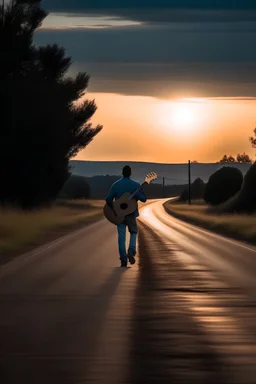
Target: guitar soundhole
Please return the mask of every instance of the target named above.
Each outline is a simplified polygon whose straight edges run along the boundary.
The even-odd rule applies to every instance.
[[[121,203],[120,206],[121,209],[123,210],[127,209],[128,205],[127,203]]]

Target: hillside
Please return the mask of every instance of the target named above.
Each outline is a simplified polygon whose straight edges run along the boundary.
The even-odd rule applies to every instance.
[[[71,162],[71,169],[73,174],[89,177],[100,175],[120,175],[123,165],[129,164],[132,168],[133,177],[139,181],[142,182],[146,174],[151,171],[157,172],[158,177],[158,182],[162,183],[162,178],[166,177],[166,184],[187,184],[188,180],[188,164],[171,164],[151,163],[143,162],[99,161],[79,161],[75,160]],[[199,177],[205,182],[207,182],[211,174],[223,166],[223,164],[217,163],[191,163],[191,181],[192,181]],[[239,168],[244,175],[249,168],[250,164],[243,164],[235,163],[230,165]]]

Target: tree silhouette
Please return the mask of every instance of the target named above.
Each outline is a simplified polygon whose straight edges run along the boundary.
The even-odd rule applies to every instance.
[[[41,8],[41,2],[36,0],[15,0],[5,8],[4,19],[0,25],[0,55],[1,59],[0,66],[0,111],[1,115],[0,134],[0,159],[2,164],[0,198],[2,203],[15,203],[25,208],[36,207],[54,200],[69,176],[69,160],[77,154],[81,149],[85,148],[102,129],[101,125],[93,127],[90,121],[97,108],[94,101],[83,100],[90,78],[86,73],[79,73],[75,78],[67,77],[66,74],[71,64],[71,58],[65,55],[65,49],[55,44],[37,48],[33,44],[33,36],[35,29],[39,27],[46,14]]]
[[[60,197],[62,197],[70,199],[88,199],[90,196],[90,186],[87,181],[85,177],[76,175],[72,175],[67,181],[60,192]]]
[[[241,188],[243,181],[243,175],[241,171],[237,168],[228,166],[225,166],[213,173],[210,177],[205,187],[204,194],[204,199],[207,204],[214,205],[212,206],[221,204],[226,201],[230,198],[234,196]]]
[[[230,155],[228,156],[225,154],[220,161],[220,163],[234,163],[236,161],[234,157]]]
[[[241,163],[245,163],[250,164],[253,162],[251,158],[250,158],[248,154],[242,153],[244,154],[238,154],[237,157],[237,162]]]
[[[253,136],[249,137],[249,140],[253,148],[256,148],[256,127],[253,132],[254,132],[254,138]]]

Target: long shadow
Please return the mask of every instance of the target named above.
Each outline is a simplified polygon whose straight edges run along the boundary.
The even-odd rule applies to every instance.
[[[11,334],[12,329],[10,328],[8,334],[0,336],[1,346],[9,344],[13,353],[6,355],[1,354],[1,361],[0,365],[1,377],[1,383],[6,384],[10,383],[14,384],[22,382],[37,384],[59,384],[74,384],[80,382],[86,382],[86,374],[92,362],[92,357],[95,349],[100,341],[101,329],[104,324],[109,305],[126,270],[119,268],[113,270],[112,274],[105,283],[100,288],[97,293],[88,298],[84,296],[78,296],[57,295],[53,297],[48,295],[41,296],[37,300],[36,296],[27,297],[26,300],[30,300],[35,312],[41,305],[45,305],[45,312],[49,306],[49,300],[55,300],[60,313],[57,313],[57,321],[53,322],[47,332],[38,339],[38,335],[35,333],[36,328],[29,329],[29,322],[20,325],[19,330],[15,329]],[[22,356],[14,352],[20,350],[19,345],[25,352]],[[41,321],[44,322],[43,315]]]
[[[153,232],[142,224],[139,239],[140,246],[139,253],[140,258],[139,273],[139,279],[133,311],[133,329],[131,347],[131,357],[130,376],[127,382],[135,384],[149,384],[154,383],[165,384],[169,383],[200,384],[208,383],[213,384],[230,384],[219,357],[211,346],[207,336],[195,320],[174,292],[173,296],[170,292],[165,293],[162,289],[167,282],[175,287],[180,280],[175,280],[175,272],[182,274],[180,268],[171,263],[169,253],[167,259],[165,249],[161,249],[161,244]]]

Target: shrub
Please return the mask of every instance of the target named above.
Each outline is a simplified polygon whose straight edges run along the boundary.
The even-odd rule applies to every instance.
[[[70,177],[64,185],[61,192],[59,197],[61,198],[76,199],[80,199],[84,198],[86,199],[90,197],[90,187],[88,183],[87,182],[85,177],[75,175],[71,175]]]
[[[199,199],[203,198],[205,185],[202,179],[198,178],[191,184],[191,199]],[[188,187],[186,185],[186,187],[183,191],[180,196],[179,201],[188,201],[189,197]]]
[[[232,198],[220,207],[222,213],[252,213],[256,211],[256,163],[254,163],[249,169],[246,174],[244,178],[243,184],[241,190]]]
[[[211,175],[208,182],[205,187],[204,195],[204,199],[207,204],[214,205],[218,205],[226,201],[235,195],[241,188],[243,181],[243,174],[239,169],[232,167],[225,166],[220,169]]]

